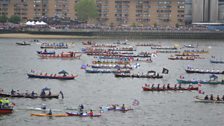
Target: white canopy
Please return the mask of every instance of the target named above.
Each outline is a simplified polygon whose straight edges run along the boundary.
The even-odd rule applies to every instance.
[[[39,21],[35,22],[35,21],[30,22],[32,21],[28,21],[24,24],[32,26],[37,25],[46,25],[48,24],[42,21]]]

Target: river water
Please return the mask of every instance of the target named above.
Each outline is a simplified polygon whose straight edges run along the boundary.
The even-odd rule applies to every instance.
[[[220,40],[128,40],[129,45],[134,45],[138,42],[144,42],[160,43],[163,45],[171,46],[175,44],[181,47],[184,44],[194,44],[198,43],[200,48],[209,50],[209,54],[203,55],[206,59],[191,61],[172,61],[167,58],[170,54],[159,54],[153,59],[153,63],[140,63],[140,68],[135,69],[134,72],[146,72],[150,70],[155,70],[161,73],[163,67],[169,69],[169,74],[164,76],[162,80],[147,79],[115,78],[113,74],[88,74],[80,68],[82,64],[90,64],[93,58],[83,54],[81,59],[68,60],[54,59],[42,59],[38,58],[36,51],[40,50],[40,44],[34,43],[30,46],[17,46],[15,42],[21,42],[25,39],[0,39],[0,87],[6,91],[11,91],[11,89],[23,91],[29,90],[30,91],[34,90],[40,92],[41,89],[47,86],[51,88],[52,93],[57,93],[62,90],[66,98],[62,99],[54,99],[48,100],[15,98],[10,100],[16,104],[15,110],[12,114],[0,116],[0,126],[45,126],[43,125],[54,126],[58,125],[65,126],[152,126],[209,126],[213,125],[218,126],[224,126],[224,118],[223,104],[207,104],[194,102],[194,96],[198,95],[197,91],[189,92],[143,92],[141,86],[146,83],[175,84],[180,75],[185,75],[185,78],[192,78],[209,79],[209,75],[201,75],[195,74],[187,75],[184,70],[187,65],[207,69],[207,68],[224,70],[224,65],[220,64],[212,64],[208,61],[211,55],[224,59],[223,52],[224,43]],[[135,110],[124,113],[118,112],[104,112],[100,118],[61,117],[55,117],[51,118],[45,117],[33,117],[29,115],[32,113],[40,113],[42,112],[27,110],[28,107],[39,107],[44,103],[49,108],[62,110],[54,113],[62,113],[66,112],[68,108],[77,108],[78,105],[83,104],[87,110],[93,109],[95,113],[101,105],[114,104],[123,104],[130,106],[135,98],[141,103],[137,106],[132,106]],[[61,81],[59,80],[29,79],[26,74],[32,69],[38,71],[50,73],[56,73],[62,70],[65,70],[73,74],[78,74],[79,77],[74,80]],[[83,46],[80,39],[39,39],[43,42],[65,42],[72,43],[72,47],[67,50],[55,50],[59,53],[63,51],[80,51]],[[223,95],[224,85],[203,85],[202,89],[206,94]],[[93,41],[100,43],[112,43],[118,41],[110,39],[97,39]],[[137,47],[137,51],[151,51],[150,47]]]

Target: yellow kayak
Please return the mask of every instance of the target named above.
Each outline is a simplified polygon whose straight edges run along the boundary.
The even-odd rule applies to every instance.
[[[69,115],[67,114],[51,114],[53,115],[45,114],[31,114],[31,116],[35,116],[44,117],[67,117]]]

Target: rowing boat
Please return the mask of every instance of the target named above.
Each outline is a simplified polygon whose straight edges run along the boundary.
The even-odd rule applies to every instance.
[[[31,116],[46,117],[68,117],[69,115],[65,113],[66,114],[45,114],[35,113],[37,114],[33,113],[32,112]]]
[[[181,84],[200,84],[198,83],[203,84],[224,84],[224,80],[219,81],[215,80],[206,80],[208,81],[200,80],[191,80],[177,79],[177,82]]]
[[[196,97],[195,98],[195,102],[208,103],[224,103],[224,101],[222,100],[206,100],[202,98]]]
[[[102,115],[100,114],[93,114],[92,116],[87,113],[83,113],[81,116],[78,112],[67,112],[65,113],[69,115],[67,116],[73,116],[86,117],[100,117]]]
[[[141,87],[143,88],[143,91],[187,91],[198,90],[198,87],[194,87],[184,88],[155,88],[157,87],[153,88],[145,86]]]

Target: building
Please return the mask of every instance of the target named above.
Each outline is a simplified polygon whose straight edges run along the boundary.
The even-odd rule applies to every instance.
[[[96,0],[97,5],[99,14],[98,20],[100,24],[109,25],[129,25],[137,26],[135,25],[142,26],[169,26],[184,25],[185,23],[184,19],[185,11],[185,0]],[[34,19],[38,19],[42,17],[53,17],[55,16],[63,18],[76,19],[75,8],[75,4],[80,0],[0,0],[0,15],[6,15],[9,17],[13,15],[18,15],[24,20]]]
[[[224,0],[192,0],[192,22],[223,22],[224,20]]]
[[[126,25],[153,26],[157,25],[162,26],[169,26],[184,25],[184,10],[185,0],[97,0],[97,3],[99,11],[99,20],[101,24],[118,25]]]
[[[0,15],[6,15],[9,17],[13,15],[16,15],[21,17],[21,19],[26,20],[33,19],[37,19],[41,17],[52,17],[57,16],[61,18],[64,18],[75,19],[75,11],[74,7],[77,0],[0,0]]]

